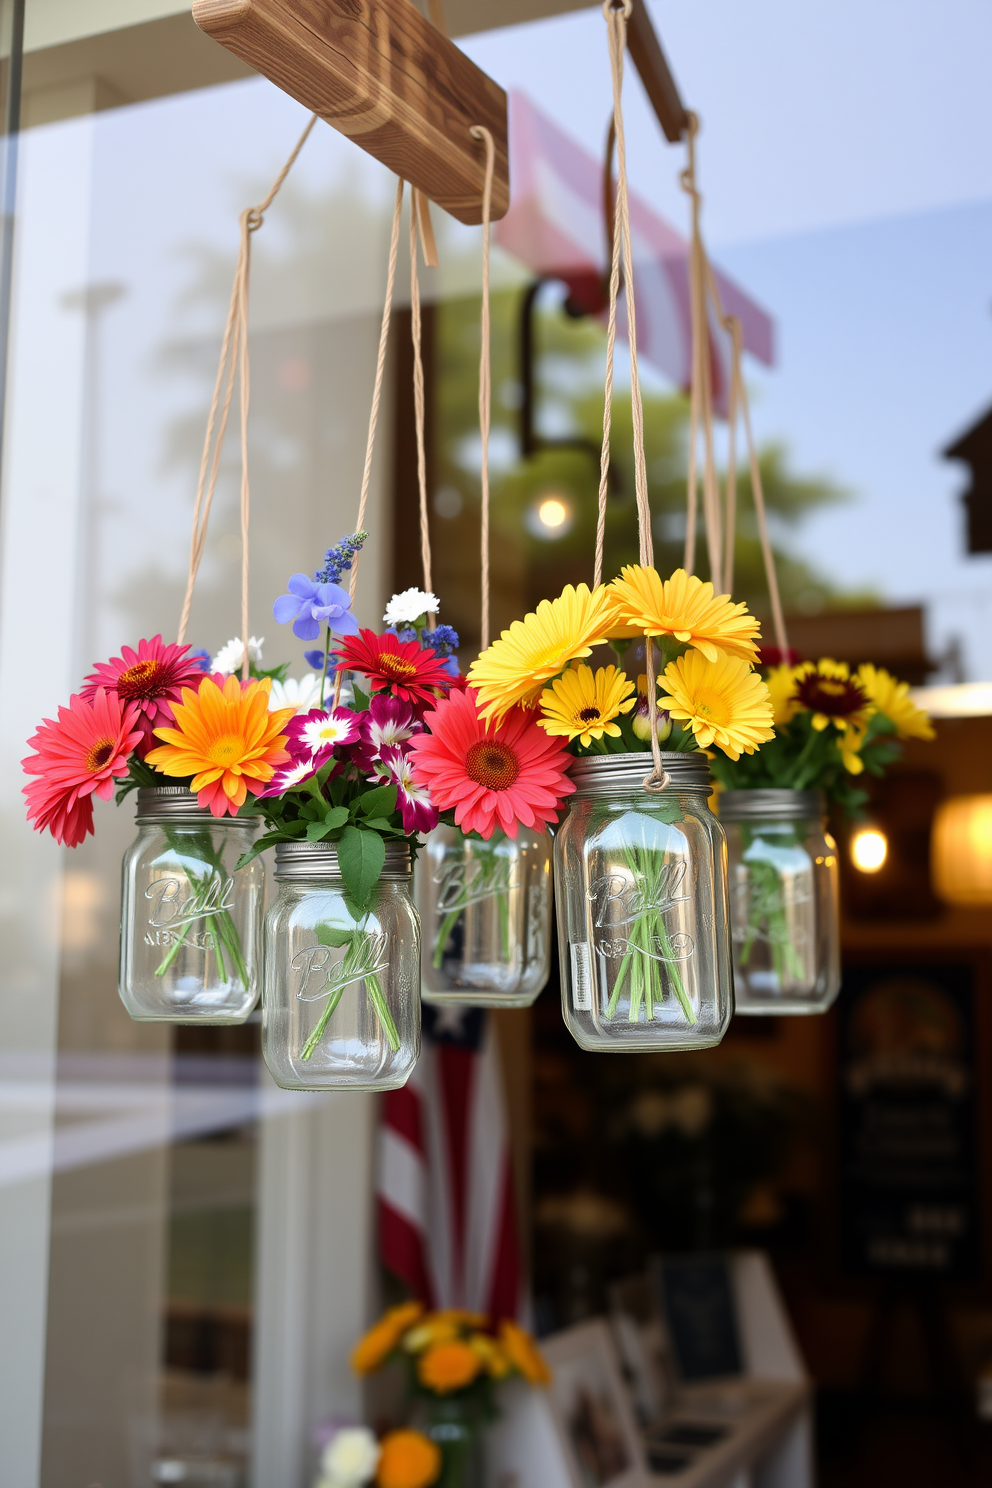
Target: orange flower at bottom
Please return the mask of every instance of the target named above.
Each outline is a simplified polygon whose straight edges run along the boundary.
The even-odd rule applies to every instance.
[[[438,1480],[442,1466],[442,1455],[437,1445],[421,1433],[413,1430],[401,1429],[388,1433],[382,1440],[376,1482],[380,1488],[427,1488]]]
[[[216,818],[236,813],[250,793],[257,794],[272,778],[276,766],[289,758],[282,731],[296,709],[268,710],[270,679],[252,681],[244,685],[233,675],[227,678],[222,691],[210,676],[203,679],[197,691],[183,687],[181,703],[172,703],[175,727],[158,728],[153,732],[165,742],[147,755],[146,762],[165,775],[179,778],[192,776],[191,789]]]
[[[483,1362],[478,1353],[466,1343],[459,1341],[453,1341],[438,1344],[426,1350],[418,1360],[417,1371],[421,1383],[436,1394],[448,1394],[469,1384],[476,1378],[482,1368]]]
[[[356,1374],[362,1375],[375,1371],[397,1346],[403,1334],[422,1314],[424,1309],[420,1302],[408,1301],[389,1309],[383,1316],[356,1344],[350,1358],[351,1366]]]
[[[510,1319],[504,1319],[500,1324],[499,1342],[514,1367],[524,1379],[533,1385],[547,1385],[551,1379],[551,1371],[532,1336]]]

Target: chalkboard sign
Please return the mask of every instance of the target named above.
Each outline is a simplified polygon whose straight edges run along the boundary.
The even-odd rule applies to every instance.
[[[846,965],[839,1004],[840,1162],[841,1260],[847,1272],[970,1280],[979,1276],[981,1267],[981,1193],[978,1138],[976,1039],[976,962],[956,959],[930,964],[916,957],[869,965]]]
[[[675,1365],[682,1381],[687,1383],[741,1375],[742,1366],[733,1283],[727,1260],[723,1257],[691,1256],[661,1259],[658,1264],[658,1278],[662,1307],[667,1323]]]

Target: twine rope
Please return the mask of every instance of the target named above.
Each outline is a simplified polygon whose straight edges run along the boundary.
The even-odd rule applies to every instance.
[[[221,451],[228,421],[236,376],[240,383],[240,446],[241,458],[240,523],[242,547],[241,602],[241,628],[243,648],[242,680],[249,678],[249,619],[248,615],[250,499],[247,434],[250,399],[250,373],[248,335],[251,235],[262,226],[264,215],[286,179],[319,117],[314,113],[263,201],[241,212],[239,250],[215,384],[208,419],[195,500],[186,588],[177,633],[177,643],[183,644],[188,626],[194,586],[205,547],[210,514],[218,476]]]
[[[489,646],[490,626],[490,508],[489,447],[491,425],[491,326],[490,303],[490,230],[491,203],[495,158],[495,144],[490,130],[484,126],[472,126],[469,133],[473,139],[484,142],[486,154],[483,212],[481,335],[479,382],[479,410],[481,445],[481,510],[480,543],[481,595],[480,649],[484,651]]]
[[[613,358],[621,252],[622,256],[631,374],[631,395],[635,482],[640,564],[650,568],[654,561],[644,441],[643,407],[637,361],[635,296],[622,101],[624,58],[627,42],[627,23],[632,11],[632,0],[605,0],[603,11],[607,23],[613,92],[613,118],[617,157],[617,173],[610,286],[606,381],[604,397],[604,430],[597,521],[595,584],[601,583],[605,534],[605,519],[613,387]],[[665,790],[671,782],[663,764],[657,730],[657,690],[653,639],[648,636],[645,642],[652,771],[643,779],[643,789],[656,793]]]
[[[418,242],[416,212],[411,209],[409,241],[411,268],[411,330],[413,354],[413,381],[419,500],[420,532],[424,587],[429,594],[433,592],[426,468],[425,427],[425,392],[422,350],[422,324],[420,291],[418,271]],[[435,629],[435,617],[428,614],[428,627]]]

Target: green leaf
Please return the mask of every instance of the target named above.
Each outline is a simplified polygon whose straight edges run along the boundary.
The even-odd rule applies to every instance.
[[[322,821],[311,821],[307,827],[306,836],[306,840],[312,842],[323,840],[328,834],[331,829]]]
[[[347,929],[320,922],[315,927],[315,933],[319,944],[325,945],[334,948],[340,948],[350,944],[354,938],[355,930]]]
[[[393,832],[394,829],[388,818],[379,816],[366,819],[363,824],[366,827],[378,832]]]
[[[349,811],[347,807],[341,806],[333,806],[326,814],[325,819],[325,823],[329,830],[335,830],[345,824],[349,819]]]
[[[364,692],[353,682],[353,710],[358,712],[365,711],[369,708],[370,702],[370,695]]]
[[[385,784],[369,791],[361,796],[359,802],[361,811],[371,817],[390,816],[396,808],[397,788],[392,784]]]
[[[375,832],[349,825],[345,827],[338,845],[338,861],[345,884],[354,901],[362,910],[366,908],[381,874],[385,857],[385,845],[381,837]]]

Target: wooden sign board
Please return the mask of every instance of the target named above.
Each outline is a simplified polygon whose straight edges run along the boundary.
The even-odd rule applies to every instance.
[[[481,223],[485,165],[485,146],[469,134],[473,124],[488,127],[496,145],[491,219],[500,219],[510,206],[506,93],[421,15],[411,0],[193,0],[193,16],[199,27],[239,58],[340,131],[459,220],[469,224]]]

